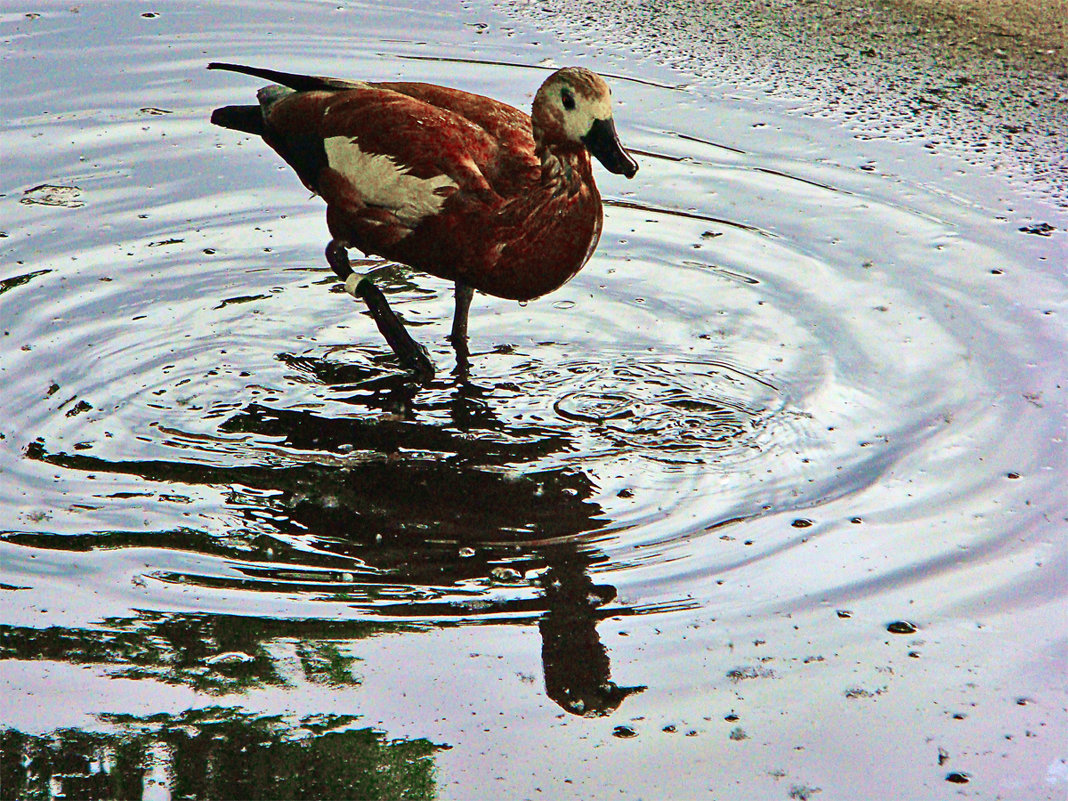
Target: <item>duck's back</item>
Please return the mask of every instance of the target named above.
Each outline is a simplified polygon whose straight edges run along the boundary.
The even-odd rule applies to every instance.
[[[492,185],[501,187],[498,194],[509,195],[536,179],[539,171],[539,161],[535,155],[535,147],[529,115],[514,107],[486,96],[424,83],[397,82],[375,84],[426,103],[431,106],[449,111],[471,122],[486,132],[496,144],[496,163],[483,165],[486,176]],[[511,192],[507,185],[512,183],[518,185]]]
[[[259,93],[264,106],[265,138],[293,167],[306,185],[330,203],[352,203],[368,184],[368,176],[357,174],[377,157],[388,158],[396,170],[421,181],[452,182],[454,191],[443,185],[435,191],[444,198],[456,191],[479,197],[490,204],[526,191],[538,178],[539,171],[529,117],[517,109],[491,99],[456,90],[419,83],[369,83],[338,91],[286,91],[284,95],[272,94],[270,87]],[[369,175],[372,182],[389,176]]]

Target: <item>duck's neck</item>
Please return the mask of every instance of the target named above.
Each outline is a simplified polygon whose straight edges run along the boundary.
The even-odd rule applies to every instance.
[[[588,153],[584,147],[569,144],[563,145],[550,145],[544,144],[536,149],[536,155],[540,158],[542,168],[541,179],[543,185],[551,187],[554,195],[564,193],[573,195],[581,191],[587,184],[592,172]]]

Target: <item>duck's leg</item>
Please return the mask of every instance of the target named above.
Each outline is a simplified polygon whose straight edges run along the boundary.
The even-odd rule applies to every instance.
[[[468,330],[468,315],[474,292],[474,288],[459,279],[455,283],[455,309],[450,338],[457,356],[457,373],[462,379],[467,377],[469,366]]]
[[[345,246],[335,238],[326,247],[326,258],[332,269],[345,283],[346,291],[365,302],[379,330],[405,369],[409,370],[420,384],[430,383],[434,376],[434,366],[425,348],[411,337],[404,325],[390,307],[384,295],[367,276],[361,277],[352,272]]]

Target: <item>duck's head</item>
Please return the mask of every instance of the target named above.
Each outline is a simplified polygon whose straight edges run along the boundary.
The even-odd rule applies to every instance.
[[[639,166],[621,145],[612,118],[610,89],[604,80],[591,71],[580,67],[566,67],[552,74],[540,87],[533,101],[532,120],[535,139],[541,144],[552,145],[570,144],[583,146],[611,172],[632,178]]]

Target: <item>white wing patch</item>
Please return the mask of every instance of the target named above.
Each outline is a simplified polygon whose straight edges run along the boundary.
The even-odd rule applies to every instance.
[[[443,174],[425,180],[411,175],[408,168],[399,164],[391,155],[367,153],[361,150],[356,139],[344,135],[324,139],[324,146],[329,166],[344,176],[367,204],[390,209],[407,227],[415,227],[421,220],[440,211],[449,192],[443,190],[459,186],[454,180]]]

